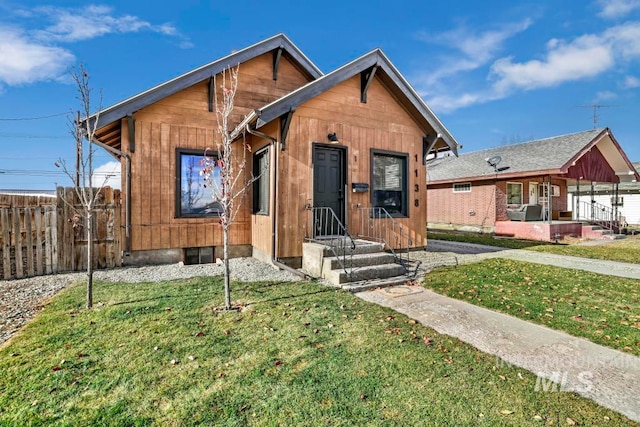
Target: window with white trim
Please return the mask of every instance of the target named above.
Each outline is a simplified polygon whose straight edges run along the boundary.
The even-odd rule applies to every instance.
[[[453,185],[453,191],[454,193],[458,193],[471,192],[471,183],[456,183],[454,184]]]
[[[506,200],[508,205],[522,205],[522,190],[523,186],[522,183],[512,183],[508,182],[506,185]]]

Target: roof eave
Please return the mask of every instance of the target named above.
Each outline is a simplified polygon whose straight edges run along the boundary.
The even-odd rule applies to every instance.
[[[267,105],[258,111],[258,119],[256,125],[259,128],[309,100],[334,87],[357,74],[364,71],[373,66],[378,66],[384,74],[398,89],[419,114],[440,137],[440,138],[457,157],[459,144],[447,129],[379,48],[368,53],[321,77]],[[379,77],[382,74],[378,71],[375,75]]]
[[[311,78],[317,79],[323,75],[319,68],[283,34],[279,34],[238,51],[179,76],[102,110],[98,119],[98,129],[139,110],[179,91],[205,80],[229,67],[234,66],[281,47],[296,61]],[[93,122],[96,118],[95,114],[87,118]]]
[[[440,180],[428,180],[426,185],[437,185],[464,182],[470,182],[490,180],[496,180],[513,179],[533,177],[546,176],[552,175],[553,176],[559,176],[564,173],[559,169],[550,169],[548,170],[526,171],[522,172],[504,173],[482,175],[476,176],[455,178]]]

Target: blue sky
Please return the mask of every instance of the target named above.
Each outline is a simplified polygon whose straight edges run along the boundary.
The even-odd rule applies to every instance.
[[[60,157],[73,165],[74,143],[70,135],[66,113],[79,109],[75,89],[67,70],[82,62],[90,73],[96,107],[100,91],[104,108],[213,60],[283,31],[324,73],[330,71],[377,47],[382,49],[464,147],[462,152],[591,129],[595,104],[604,106],[597,109],[597,127],[610,127],[631,160],[640,162],[640,0],[609,0],[512,2],[506,0],[430,2],[408,0],[400,2],[327,0],[311,7],[308,2],[277,1],[161,1],[61,2],[0,0],[0,188],[49,190],[71,182],[53,165]],[[101,166],[112,158],[100,151],[95,159]]]

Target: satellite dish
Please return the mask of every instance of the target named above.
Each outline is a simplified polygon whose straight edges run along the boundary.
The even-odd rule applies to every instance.
[[[498,155],[485,159],[487,163],[495,169],[502,159],[501,156]]]

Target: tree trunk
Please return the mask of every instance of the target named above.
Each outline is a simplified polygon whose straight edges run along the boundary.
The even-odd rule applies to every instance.
[[[87,296],[86,305],[87,309],[92,308],[93,302],[92,292],[93,282],[93,243],[92,220],[92,216],[90,210],[86,218],[87,224],[86,228],[87,232]]]
[[[230,281],[229,251],[229,225],[223,227],[223,246],[224,278],[225,310],[231,310]]]

